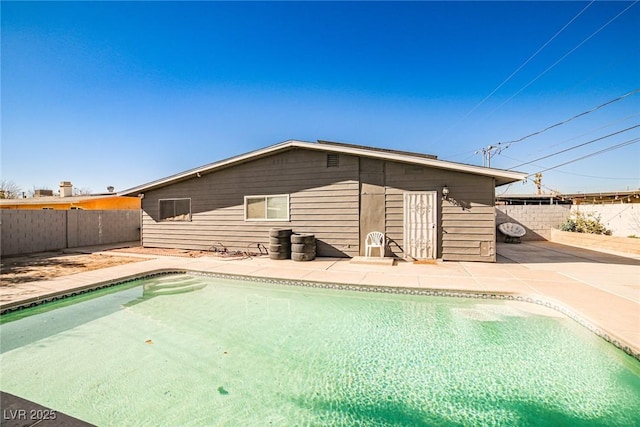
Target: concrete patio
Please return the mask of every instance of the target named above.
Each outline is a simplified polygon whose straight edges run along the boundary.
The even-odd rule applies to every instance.
[[[186,270],[260,277],[351,284],[457,291],[528,298],[563,310],[640,360],[640,256],[636,255],[588,250],[549,242],[524,242],[520,244],[497,243],[498,262],[493,264],[466,262],[439,262],[431,264],[416,264],[399,261],[394,266],[351,263],[349,259],[319,258],[311,262],[296,262],[289,260],[271,260],[267,257],[228,259],[206,256],[197,258],[149,255],[136,255],[148,258],[143,261],[25,284],[0,287],[0,309],[4,310],[82,289],[90,289],[102,283],[120,280],[159,270]],[[105,247],[84,248],[89,252],[117,255],[124,253],[105,251]]]

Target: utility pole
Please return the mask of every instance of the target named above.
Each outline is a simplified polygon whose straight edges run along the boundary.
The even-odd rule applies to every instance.
[[[534,175],[534,179],[533,181],[537,188],[537,193],[538,195],[542,194],[541,190],[542,182],[542,173],[537,173]]]
[[[483,159],[483,167],[491,167],[491,158],[497,154],[498,154],[504,149],[508,148],[508,145],[504,147],[499,144],[495,146],[490,144],[488,147],[480,149],[475,151],[474,154],[482,153]]]

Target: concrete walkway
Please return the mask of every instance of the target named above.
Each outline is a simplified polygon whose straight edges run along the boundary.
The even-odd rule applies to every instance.
[[[197,258],[140,255],[143,261],[41,281],[0,287],[0,310],[37,301],[56,295],[66,294],[79,289],[90,289],[100,283],[128,278],[159,270],[187,270],[273,278],[350,284],[405,287],[521,296],[546,303],[574,314],[601,335],[640,360],[640,256],[599,252],[547,242],[525,242],[521,244],[498,243],[498,262],[493,264],[465,262],[438,262],[434,264],[416,264],[399,261],[393,266],[355,264],[346,259],[320,258],[312,262],[277,261],[262,257],[242,259],[224,259],[206,256]],[[106,251],[102,254],[137,256],[127,253]],[[85,252],[99,251],[104,248],[85,248]]]

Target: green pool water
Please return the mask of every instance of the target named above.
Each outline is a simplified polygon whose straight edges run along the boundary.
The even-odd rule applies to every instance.
[[[219,425],[224,426],[411,426],[640,425],[640,363],[573,322],[549,309],[523,302],[431,297],[307,288],[184,275],[174,275],[142,280],[0,317],[0,389],[101,426]]]

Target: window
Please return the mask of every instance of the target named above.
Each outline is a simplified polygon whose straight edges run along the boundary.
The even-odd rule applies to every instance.
[[[273,195],[269,196],[245,196],[245,221],[289,221],[289,195]]]
[[[185,198],[181,199],[159,199],[159,217],[160,221],[191,221],[191,199]]]
[[[327,167],[339,167],[339,155],[334,153],[331,153],[327,154]]]

